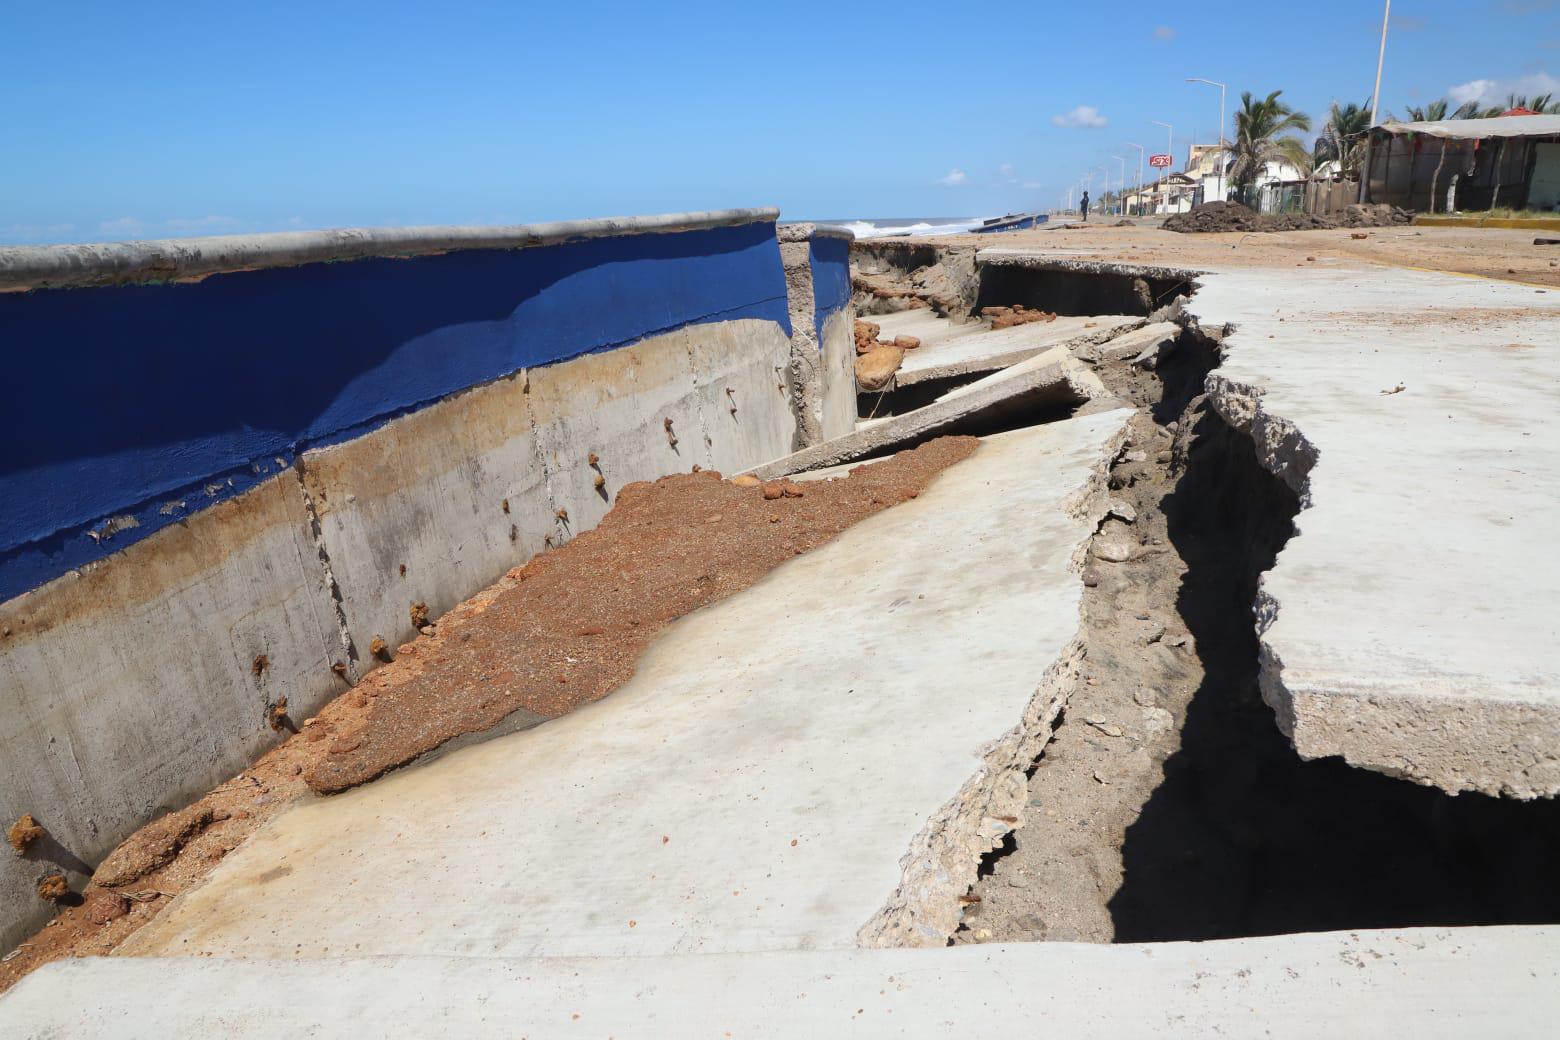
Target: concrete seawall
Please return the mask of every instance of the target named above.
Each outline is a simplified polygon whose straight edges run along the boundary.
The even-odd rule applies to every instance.
[[[829,431],[854,421],[854,387],[832,375],[850,368],[848,295],[837,299],[847,243],[803,238],[809,277],[804,299],[782,263],[772,210],[742,210],[516,228],[330,232],[101,246],[0,249],[0,332],[25,361],[25,376],[2,393],[23,437],[0,468],[0,675],[8,708],[0,717],[0,819],[31,813],[50,833],[23,857],[0,857],[0,948],[9,948],[50,913],[34,885],[59,869],[79,888],[97,861],[136,828],[231,776],[277,739],[267,720],[277,707],[300,722],[372,667],[375,639],[393,648],[413,633],[412,603],[437,616],[534,554],[596,524],[622,485],[700,466],[735,472],[790,453],[802,440],[794,360],[804,347],[820,358],[810,385]]]

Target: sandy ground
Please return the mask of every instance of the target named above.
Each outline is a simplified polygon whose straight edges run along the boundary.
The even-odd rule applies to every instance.
[[[1060,227],[998,234],[946,236],[935,240],[938,245],[1046,250],[1077,258],[1194,267],[1329,265],[1366,263],[1436,270],[1509,280],[1549,287],[1560,287],[1560,246],[1537,246],[1532,243],[1544,233],[1525,230],[1445,228],[1407,226],[1377,229],[1258,233],[1181,234],[1143,226],[1120,228],[1108,226],[1112,219],[1082,227]]]

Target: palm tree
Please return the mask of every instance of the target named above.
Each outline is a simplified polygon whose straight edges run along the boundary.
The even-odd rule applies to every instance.
[[[1507,104],[1501,111],[1517,108],[1526,108],[1542,114],[1560,114],[1560,102],[1556,102],[1552,94],[1545,94],[1529,97],[1512,94],[1508,95]]]
[[[1498,116],[1506,109],[1502,106],[1481,107],[1475,99],[1463,103],[1450,117],[1451,119],[1465,119],[1490,118]]]
[[[1408,106],[1407,111],[1408,121],[1414,122],[1429,121],[1441,121],[1448,117],[1449,102],[1444,98],[1439,98],[1422,107],[1414,106]]]
[[[1313,150],[1316,165],[1333,160],[1338,161],[1340,170],[1345,175],[1354,174],[1363,159],[1364,144],[1370,128],[1370,111],[1368,100],[1363,106],[1351,103],[1341,106],[1335,102],[1331,106],[1328,119],[1321,136],[1316,139]]]
[[[1231,182],[1245,194],[1270,162],[1287,162],[1303,171],[1310,167],[1310,155],[1299,137],[1285,135],[1289,131],[1307,132],[1312,128],[1309,116],[1294,110],[1279,100],[1282,91],[1274,91],[1265,98],[1257,99],[1248,91],[1243,91],[1240,108],[1234,113],[1235,129],[1234,140],[1229,150],[1233,160],[1230,171]]]

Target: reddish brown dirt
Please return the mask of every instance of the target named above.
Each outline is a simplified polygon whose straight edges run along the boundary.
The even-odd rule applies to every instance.
[[[495,585],[457,607],[353,689],[344,692],[253,766],[187,808],[146,825],[106,858],[98,871],[113,887],[92,883],[79,895],[68,895],[57,916],[0,965],[0,994],[41,964],[65,957],[108,954],[278,812],[314,788],[328,793],[365,782],[456,737],[489,729],[517,710],[553,718],[610,694],[632,676],[638,658],[663,628],[679,617],[747,588],[784,561],[819,546],[865,517],[916,496],[945,468],[969,456],[979,444],[974,438],[948,436],[851,473],[849,479],[799,484],[730,482],[709,471],[625,486],[599,527],[513,571]],[[773,498],[764,493],[771,484],[781,488]]]

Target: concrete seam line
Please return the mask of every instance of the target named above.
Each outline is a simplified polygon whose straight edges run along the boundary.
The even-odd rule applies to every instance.
[[[399,228],[356,228],[114,243],[0,248],[0,291],[165,281],[204,277],[212,274],[375,257],[406,257],[469,249],[519,249],[606,237],[690,231],[776,221],[778,208],[763,207],[639,216],[612,217],[507,226],[434,226]]]

